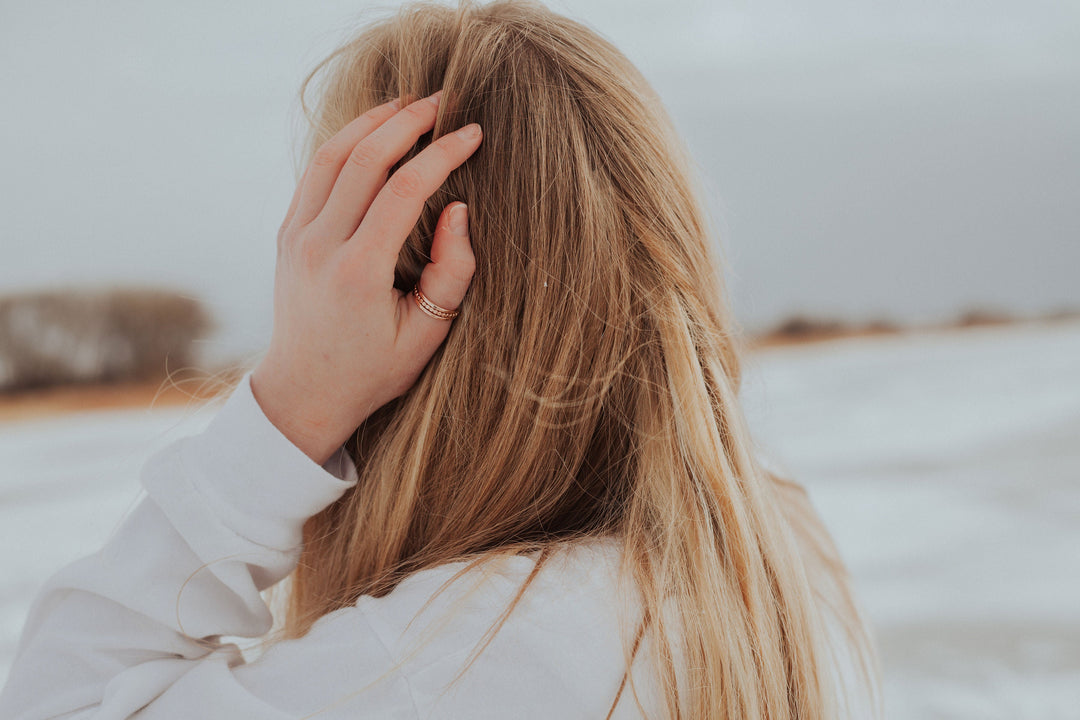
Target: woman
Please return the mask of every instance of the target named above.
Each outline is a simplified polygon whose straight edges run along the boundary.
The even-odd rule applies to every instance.
[[[841,715],[846,661],[864,673],[854,687],[868,689],[872,659],[836,552],[798,485],[772,477],[760,466],[740,414],[738,345],[685,154],[654,92],[618,50],[586,28],[536,5],[510,1],[477,6],[412,5],[365,29],[315,68],[327,70],[307,150],[310,158],[279,233],[273,335],[267,355],[241,381],[205,431],[162,450],[143,467],[144,500],[104,548],[53,576],[36,598],[0,708],[3,717],[291,718],[306,717],[621,717],[823,719]],[[224,636],[264,639],[259,657],[246,658]],[[275,586],[279,626],[260,592]]]

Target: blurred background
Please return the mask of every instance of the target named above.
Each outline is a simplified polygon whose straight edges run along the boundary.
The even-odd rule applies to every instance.
[[[580,0],[547,3],[612,39],[655,85],[695,157],[722,251],[735,314],[755,341],[744,391],[747,411],[764,455],[806,485],[844,553],[881,650],[888,718],[1080,718],[1080,42],[1080,3],[1043,0],[909,1]],[[212,410],[198,401],[202,386],[170,387],[160,377],[253,362],[270,338],[275,235],[294,189],[303,119],[297,95],[303,76],[376,6],[360,1],[115,2],[0,3],[0,264],[0,683],[5,676],[33,591],[57,568],[101,544],[138,495],[137,469],[155,447],[199,428]]]

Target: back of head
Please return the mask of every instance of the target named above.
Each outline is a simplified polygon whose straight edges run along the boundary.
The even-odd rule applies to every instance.
[[[645,609],[640,628],[662,647],[675,632],[683,638],[686,668],[663,662],[656,673],[669,698],[671,715],[699,718],[826,718],[834,712],[817,590],[830,593],[838,616],[856,637],[859,625],[834,551],[805,505],[805,498],[766,475],[756,461],[738,408],[738,347],[723,295],[709,233],[686,154],[653,90],[618,50],[596,33],[535,3],[502,0],[486,5],[411,4],[364,29],[316,68],[308,81],[324,70],[307,155],[360,113],[397,96],[413,98],[444,90],[438,121],[403,162],[436,137],[473,121],[484,129],[484,143],[428,202],[398,261],[395,283],[405,291],[418,279],[440,211],[453,199],[466,202],[477,268],[459,318],[414,387],[367,419],[348,446],[361,474],[358,485],[305,527],[305,549],[291,586],[287,633],[300,636],[321,615],[354,602],[360,594],[384,595],[411,572],[462,558],[542,548],[583,536],[610,535],[623,539],[626,562],[638,581]]]

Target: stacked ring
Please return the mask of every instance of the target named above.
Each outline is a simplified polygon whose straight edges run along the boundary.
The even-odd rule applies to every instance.
[[[420,309],[426,314],[436,319],[443,320],[450,320],[454,318],[459,314],[459,310],[450,310],[443,308],[432,302],[421,292],[419,282],[413,288],[412,293]]]

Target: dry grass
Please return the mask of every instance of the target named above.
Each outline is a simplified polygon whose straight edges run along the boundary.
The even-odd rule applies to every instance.
[[[215,373],[198,374],[192,370],[188,378],[171,377],[163,381],[145,381],[68,385],[41,387],[20,392],[0,395],[0,423],[15,422],[82,411],[183,406],[200,403],[228,393],[242,376],[244,370],[237,368],[228,368]]]

